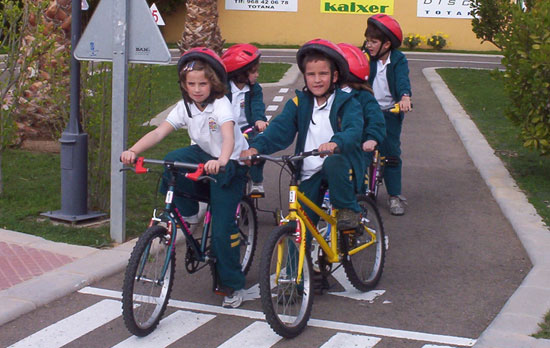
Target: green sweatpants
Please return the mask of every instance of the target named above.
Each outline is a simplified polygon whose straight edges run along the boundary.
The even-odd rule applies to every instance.
[[[323,163],[322,169],[311,177],[301,183],[299,189],[311,200],[318,205],[321,205],[324,193],[319,190],[323,183],[327,183],[330,190],[330,200],[333,207],[337,209],[348,208],[357,212],[361,211],[356,199],[356,193],[354,181],[354,176],[349,162],[344,156],[336,154],[327,157]],[[311,219],[315,226],[320,217],[307,207],[303,206],[304,210]]]
[[[384,180],[387,191],[389,195],[394,196],[401,195],[402,191],[401,181],[402,177],[402,172],[401,147],[400,136],[402,128],[403,117],[404,117],[403,113],[395,114],[388,111],[383,112],[385,118],[387,135],[384,141],[380,145],[379,149],[382,156],[389,157],[393,157],[399,165],[393,166],[386,166],[384,170]]]
[[[194,182],[182,176],[178,176],[175,190],[184,192],[197,193],[209,197],[212,215],[212,225],[211,246],[217,260],[216,265],[219,280],[222,286],[237,290],[244,288],[245,284],[245,276],[241,270],[240,259],[240,238],[235,219],[236,210],[244,191],[247,179],[246,175],[248,168],[240,165],[235,161],[229,161],[225,168],[225,172],[214,176],[218,182]],[[213,158],[197,145],[193,145],[188,147],[175,150],[166,155],[165,160],[193,163],[204,163]],[[175,195],[174,201],[183,216],[189,216],[198,213],[199,207],[198,202]],[[160,191],[166,194],[167,188],[168,173],[165,173],[161,184]]]

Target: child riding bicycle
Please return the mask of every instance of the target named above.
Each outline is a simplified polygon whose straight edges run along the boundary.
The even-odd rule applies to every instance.
[[[358,47],[345,43],[339,43],[338,45],[342,50],[348,63],[350,72],[345,80],[341,85],[343,91],[351,93],[354,97],[361,105],[363,113],[364,125],[362,139],[362,150],[366,152],[365,157],[367,168],[372,160],[372,151],[374,151],[377,145],[383,141],[386,135],[386,130],[384,117],[379,105],[374,97],[374,93],[367,81],[370,73],[369,61],[364,53]]]
[[[262,88],[257,81],[259,74],[259,62],[261,55],[257,47],[250,44],[237,44],[228,48],[221,57],[227,69],[229,81],[228,86],[229,91],[226,95],[231,101],[235,116],[237,117],[237,126],[243,131],[252,127],[259,132],[263,132],[268,125],[265,113],[265,105],[263,101],[263,95]],[[252,182],[249,193],[264,194],[263,179],[263,168],[266,162],[262,161],[250,167],[250,172],[249,172]],[[247,141],[250,143],[257,132],[253,131],[248,134]]]
[[[304,76],[305,84],[303,91],[296,91],[296,97],[286,103],[283,112],[274,119],[266,130],[252,141],[249,149],[240,154],[242,158],[260,153],[269,154],[282,150],[291,145],[297,133],[295,153],[316,149],[330,152],[331,156],[307,157],[301,164],[299,189],[316,204],[321,205],[323,194],[320,189],[323,183],[327,183],[330,189],[330,199],[333,206],[338,209],[338,227],[341,231],[354,229],[359,225],[360,211],[355,195],[361,187],[364,170],[364,161],[360,146],[361,136],[363,128],[363,118],[360,105],[350,94],[342,91],[338,88],[339,79],[348,75],[348,65],[340,48],[332,42],[320,38],[305,43],[297,52],[297,63]],[[320,217],[307,208],[306,212],[315,225]],[[337,147],[341,153],[333,154]]]
[[[370,56],[370,75],[368,81],[373,87],[374,94],[384,114],[387,134],[385,139],[380,146],[381,155],[398,165],[386,167],[384,178],[389,197],[390,213],[394,215],[404,215],[406,200],[402,195],[401,178],[402,174],[401,147],[400,137],[405,112],[411,111],[411,89],[408,64],[406,56],[397,49],[401,44],[403,37],[399,23],[389,15],[377,14],[368,18],[368,24],[365,34],[366,39],[363,48]],[[391,112],[397,102],[401,111],[397,115]]]
[[[178,149],[167,154],[164,160],[192,163],[203,163],[207,174],[212,175],[217,181],[206,184],[193,182],[181,176],[178,177],[177,190],[185,192],[209,192],[212,212],[212,248],[217,261],[216,268],[220,283],[227,293],[222,304],[225,307],[239,307],[243,300],[245,277],[240,266],[239,235],[235,220],[235,213],[246,183],[247,167],[236,162],[240,153],[249,146],[236,124],[231,104],[225,96],[227,76],[224,64],[214,51],[203,47],[198,47],[189,50],[182,55],[177,63],[179,82],[183,98],[158,127],[145,135],[132,146],[121,154],[121,159],[124,164],[133,164],[138,154],[154,146],[173,131],[186,127],[194,145]],[[182,197],[174,196],[174,202],[186,221],[192,222],[199,209],[198,202]],[[160,189],[162,193],[166,193],[169,173],[165,173]],[[219,171],[222,166],[226,167],[223,173]]]

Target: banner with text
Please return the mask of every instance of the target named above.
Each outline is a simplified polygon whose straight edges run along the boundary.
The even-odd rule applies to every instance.
[[[297,12],[297,4],[298,0],[225,0],[225,10],[242,10],[263,11],[286,12]]]
[[[394,11],[394,0],[320,0],[321,8],[321,12],[324,13],[349,14],[356,14],[371,15],[383,13],[384,14],[392,15]]]
[[[417,7],[417,16],[420,17],[449,18],[457,18],[472,19],[470,4],[470,0],[418,0]]]

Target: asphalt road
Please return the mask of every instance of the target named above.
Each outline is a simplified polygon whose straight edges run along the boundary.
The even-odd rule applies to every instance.
[[[464,148],[422,72],[425,67],[451,67],[498,68],[499,58],[482,56],[414,54],[408,56],[413,92],[414,111],[406,116],[402,138],[404,168],[403,193],[408,199],[407,214],[401,217],[390,216],[387,209],[385,190],[381,190],[379,206],[389,240],[389,247],[383,276],[371,301],[327,294],[316,297],[309,327],[295,340],[280,340],[272,337],[264,322],[259,299],[245,302],[240,310],[221,311],[221,298],[210,292],[210,276],[207,269],[190,277],[183,268],[183,254],[180,254],[171,304],[165,316],[175,318],[192,310],[192,320],[179,319],[173,329],[168,320],[156,330],[167,327],[161,336],[174,338],[171,347],[206,347],[229,346],[318,347],[358,339],[367,347],[454,347],[471,346],[496,315],[530,269],[530,262],[515,233],[501,212]],[[7,346],[24,339],[32,343],[49,332],[54,334],[42,346],[53,347],[52,341],[79,327],[85,328],[63,347],[102,347],[117,345],[130,337],[120,316],[120,302],[115,302],[122,286],[123,273],[119,273],[71,295],[63,298],[0,327],[0,346]],[[285,93],[280,86],[264,87],[264,98],[270,114],[275,115],[292,95],[295,88],[301,88],[302,81],[300,77]],[[267,197],[259,202],[260,208],[273,211],[278,205],[279,169],[269,162],[265,169]],[[272,214],[260,212],[260,247],[273,225]],[[294,61],[294,52],[264,52],[263,61]],[[252,268],[247,278],[247,289],[256,285],[260,253],[259,248]],[[343,292],[345,287],[331,278],[331,292]],[[138,341],[166,347],[158,338]],[[200,327],[187,329],[191,322],[205,322]],[[79,318],[90,312],[94,313],[88,321]],[[288,180],[283,176],[281,187],[285,191]],[[85,329],[91,320],[99,327]],[[283,96],[283,101],[273,102],[276,96]],[[67,317],[67,328],[59,329]],[[114,311],[112,320],[105,314]],[[108,317],[101,322],[102,313]],[[136,347],[136,342],[126,342]]]

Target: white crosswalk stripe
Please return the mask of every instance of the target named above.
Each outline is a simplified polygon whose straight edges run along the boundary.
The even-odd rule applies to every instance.
[[[9,348],[36,347],[43,347],[54,348],[61,347],[111,321],[121,315],[121,305],[120,301],[110,300],[103,300],[77,313],[55,323],[27,337],[11,346]]]
[[[206,314],[201,314],[185,311],[177,311],[161,321],[157,329],[147,336],[141,337],[133,336],[114,346],[114,348],[158,348],[165,347],[177,341],[186,335],[214,318],[214,315]]]
[[[338,333],[333,336],[324,344],[319,348],[338,348],[342,347],[355,348],[353,347],[362,348],[371,348],[375,346],[381,339],[380,338],[361,335],[356,335],[345,333]]]
[[[266,348],[270,347],[283,338],[272,331],[267,323],[263,322],[254,322],[242,331],[218,347],[219,348],[241,348],[245,347]]]

